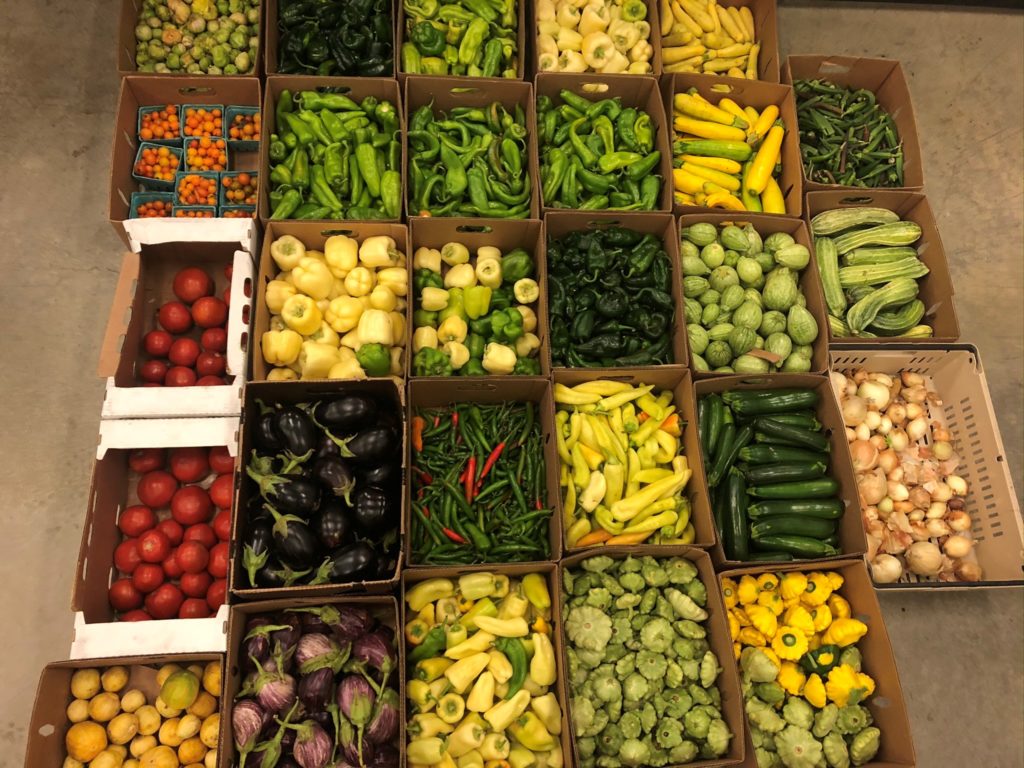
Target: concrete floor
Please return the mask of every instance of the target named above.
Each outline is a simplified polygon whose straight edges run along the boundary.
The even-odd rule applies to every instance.
[[[0,615],[8,619],[3,657],[4,694],[0,698],[0,768],[21,764],[28,716],[39,671],[46,662],[66,657],[71,635],[70,584],[79,545],[102,393],[94,368],[122,248],[106,221],[109,150],[118,83],[115,67],[116,3],[47,0],[28,3],[0,2],[0,118],[0,177],[7,181],[0,188],[0,273],[7,275],[5,333],[0,338],[0,388],[10,409],[0,438],[8,464],[0,477],[0,524],[7,556],[0,560]],[[1022,288],[1022,179],[1024,92],[1024,18],[1018,13],[832,3],[785,4],[778,15],[783,52],[836,53],[901,58],[910,81],[924,151],[927,186],[951,264],[963,337],[980,347],[1018,492],[1022,492]],[[1024,764],[1024,601],[1020,589],[952,594],[883,596],[882,602],[900,669],[921,768],[1010,768]]]

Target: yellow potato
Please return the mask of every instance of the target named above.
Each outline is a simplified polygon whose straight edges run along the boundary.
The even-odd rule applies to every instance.
[[[65,737],[66,747],[68,755],[74,759],[84,763],[92,760],[107,747],[107,736],[104,727],[95,722],[85,721],[71,726]]]
[[[102,692],[93,697],[90,701],[88,707],[89,717],[99,723],[103,723],[112,720],[120,711],[120,700],[116,693],[110,692]]]
[[[195,701],[186,711],[188,714],[192,714],[200,718],[201,720],[207,718],[217,710],[217,699],[212,695],[204,690],[200,692]]]
[[[196,736],[199,732],[202,722],[196,715],[188,714],[180,719],[177,728],[177,733],[178,737],[184,740]]]
[[[124,712],[133,713],[141,707],[146,704],[146,697],[139,689],[133,689],[128,691],[121,696],[121,708]]]
[[[207,753],[204,760],[204,768],[217,768],[217,761],[218,749],[210,749]]]
[[[158,695],[154,703],[155,706],[160,715],[166,718],[170,718],[179,716],[182,710],[172,708]]]
[[[221,667],[219,662],[215,661],[211,661],[206,666],[201,676],[203,688],[214,697],[219,697],[221,693]]]
[[[110,749],[106,749],[99,753],[90,763],[90,768],[121,768],[124,759],[114,751]]]
[[[162,717],[154,706],[146,704],[138,709],[133,713],[139,718],[139,734],[146,735],[156,734],[162,723]]]
[[[149,735],[138,735],[132,741],[129,748],[132,756],[137,758],[141,757],[144,753],[158,745],[156,737]]]
[[[128,743],[138,734],[139,724],[139,719],[135,714],[129,713],[122,713],[113,718],[107,725],[107,731],[110,742],[116,745],[120,745]]]
[[[181,763],[186,765],[201,762],[205,756],[207,748],[198,737],[192,737],[182,742],[178,749],[178,758]]]
[[[123,666],[114,666],[105,670],[101,677],[101,685],[105,691],[114,692],[118,692],[126,686],[129,676],[128,670]]]
[[[67,717],[70,722],[75,723],[81,722],[89,718],[89,714],[88,709],[89,705],[89,701],[82,699],[76,699],[68,705],[66,712]]]
[[[77,670],[72,676],[70,687],[72,695],[76,698],[83,699],[90,699],[100,691],[100,675],[98,670],[89,668]]]

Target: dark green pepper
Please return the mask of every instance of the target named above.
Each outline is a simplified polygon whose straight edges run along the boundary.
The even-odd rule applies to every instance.
[[[409,35],[409,39],[423,55],[432,56],[438,56],[443,52],[446,44],[445,32],[432,24],[424,21],[416,24]]]

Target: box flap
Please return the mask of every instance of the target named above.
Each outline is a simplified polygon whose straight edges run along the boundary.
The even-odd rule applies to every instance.
[[[140,255],[136,252],[126,252],[123,257],[120,272],[111,305],[111,309],[101,348],[96,374],[101,377],[109,377],[115,375],[121,351],[131,318],[131,311],[140,272]]]
[[[204,619],[174,619],[154,621],[130,622],[122,621],[87,625],[83,613],[77,612],[75,616],[73,641],[69,653],[69,659],[78,659],[128,656],[138,654],[217,653],[226,652],[226,631],[229,609],[226,604],[221,606],[215,617]]]
[[[256,253],[256,225],[253,219],[227,219],[221,218],[203,219],[147,218],[125,220],[123,224],[132,252],[139,252],[143,245],[173,242],[238,242],[243,250],[251,254]]]
[[[154,447],[226,446],[233,456],[237,451],[239,422],[237,418],[223,417],[222,418],[106,419],[101,420],[97,450],[97,458],[102,459],[108,450]]]

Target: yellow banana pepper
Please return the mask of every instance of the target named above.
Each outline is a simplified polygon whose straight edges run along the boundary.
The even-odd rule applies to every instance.
[[[626,531],[635,530],[637,526],[659,514],[671,510],[675,510],[676,504],[676,500],[672,498],[661,500],[647,507],[629,521],[626,527]]]
[[[548,686],[554,684],[556,677],[554,651],[551,641],[546,634],[534,633],[531,635],[534,646],[534,654],[531,660],[529,674],[531,679],[539,686]]]
[[[435,578],[419,582],[406,591],[405,599],[408,606],[411,610],[418,612],[422,610],[429,604],[441,599],[453,596],[455,592],[455,584],[448,578]]]
[[[688,471],[678,472],[667,478],[650,484],[641,490],[615,503],[612,507],[612,511],[616,518],[622,520],[628,520],[634,517],[643,509],[660,499],[672,496],[683,488],[688,481],[692,472]]]
[[[447,753],[452,757],[457,758],[482,746],[486,733],[486,726],[476,714],[468,715],[449,737],[447,744]]]
[[[646,394],[636,400],[635,404],[652,419],[655,419],[659,425],[668,414],[664,412],[664,406],[652,395]]]
[[[430,683],[439,678],[447,668],[453,664],[452,660],[442,657],[435,657],[417,662],[415,668],[415,679]]]
[[[396,263],[399,253],[396,249],[396,243],[391,237],[380,235],[366,238],[360,245],[358,251],[359,262],[368,267],[373,268],[389,267]]]
[[[297,360],[302,347],[302,337],[295,331],[289,329],[280,331],[266,331],[261,338],[261,349],[264,359],[268,364],[284,366],[289,365]]]
[[[586,517],[576,520],[567,526],[566,533],[566,542],[569,547],[574,547],[581,538],[592,531],[592,526],[590,521]]]
[[[334,365],[340,361],[338,348],[332,345],[309,341],[305,341],[302,345],[298,360],[302,379],[305,380],[326,378]]]
[[[272,280],[267,285],[265,295],[265,303],[269,310],[274,314],[279,314],[282,310],[285,303],[289,298],[297,293],[296,287],[291,283],[280,280]]]
[[[308,335],[319,328],[323,319],[322,314],[313,298],[302,294],[297,294],[288,298],[283,305],[281,315],[286,325],[294,331],[302,335]]]
[[[409,743],[406,748],[406,758],[409,763],[428,765],[433,765],[442,761],[445,753],[445,743],[441,738],[435,737],[417,739]]]
[[[292,269],[292,279],[297,290],[316,300],[326,299],[332,288],[333,276],[325,263],[315,258],[307,256],[300,260],[299,264]]]
[[[610,510],[606,507],[602,505],[597,507],[594,513],[594,518],[598,525],[613,535],[617,535],[621,533],[625,527],[625,523],[617,520],[613,517]]]
[[[450,733],[454,730],[453,726],[445,722],[434,713],[428,713],[426,714],[417,714],[413,716],[407,726],[407,732],[409,736],[415,739],[423,739]]]
[[[455,692],[460,694],[466,691],[479,675],[487,666],[490,660],[488,653],[478,652],[459,660],[445,670],[443,674]]]
[[[391,318],[386,311],[375,309],[366,309],[360,316],[357,328],[360,344],[367,344],[378,343],[390,347],[394,342],[394,330],[392,326]]]
[[[589,468],[592,472],[598,469],[605,460],[605,457],[597,451],[592,449],[587,445],[581,441],[579,444],[579,448]]]
[[[569,434],[565,439],[566,446],[571,449],[579,439],[581,434],[584,420],[583,414],[577,413],[573,413],[568,419],[570,429]]]
[[[625,484],[626,467],[624,463],[612,462],[605,463],[604,470],[603,469],[606,488],[604,496],[604,503],[611,506],[622,498]]]
[[[478,631],[471,637],[465,641],[453,647],[446,650],[444,655],[450,659],[461,660],[468,658],[477,654],[487,652],[490,648],[495,636],[485,631]]]
[[[510,751],[511,747],[510,743],[504,735],[499,733],[491,733],[486,736],[480,750],[481,756],[486,760],[502,760],[507,757]]]
[[[543,723],[546,729],[552,734],[558,736],[561,732],[561,718],[562,712],[555,693],[550,692],[541,696],[533,698],[530,703],[530,708],[540,719]]]
[[[492,649],[489,653],[489,662],[486,670],[491,673],[497,683],[505,683],[512,677],[513,671],[511,663],[504,654],[496,649]]]
[[[559,383],[555,383],[553,390],[554,399],[556,403],[566,405],[578,405],[593,404],[598,402],[602,399],[600,395],[579,391],[568,387]]]
[[[867,633],[868,629],[866,625],[858,620],[850,618],[837,618],[831,622],[821,639],[823,644],[832,644],[844,647],[854,644]]]
[[[606,395],[598,404],[598,410],[607,412],[616,409],[645,395],[652,391],[654,387],[653,385],[642,385],[644,386],[634,387]]]
[[[523,747],[516,747],[510,751],[508,761],[510,768],[534,768],[538,763],[537,755],[534,752]],[[588,6],[588,9],[598,7],[596,6]]]
[[[526,637],[529,633],[529,628],[525,619],[520,616],[518,617],[504,619],[496,618],[481,615],[476,617],[477,626],[482,630],[491,634],[497,637]]]
[[[679,453],[679,440],[663,430],[657,429],[654,436],[658,447],[658,449],[654,456],[656,462],[661,463],[669,463]]]
[[[604,475],[595,469],[591,471],[587,485],[579,497],[579,506],[587,512],[592,512],[601,503],[604,498],[606,490],[606,483]]]
[[[495,591],[495,575],[490,572],[480,572],[476,573],[465,574],[459,577],[458,582],[458,588],[463,597],[472,600],[477,600],[493,595]]]
[[[523,593],[527,600],[539,611],[545,611],[551,607],[551,600],[547,582],[543,576],[537,573],[531,573],[524,576],[521,583]]]
[[[445,648],[449,649],[461,644],[467,640],[469,635],[467,626],[460,623],[444,624],[445,640]]]
[[[520,690],[510,698],[499,703],[486,712],[483,717],[491,726],[492,730],[499,732],[506,730],[527,708],[531,699],[530,693],[525,690]]]
[[[572,481],[575,486],[581,489],[585,488],[589,482],[590,476],[590,470],[588,465],[582,452],[582,442],[577,442],[571,450],[571,460],[573,471]]]
[[[436,704],[436,700],[433,696],[430,684],[422,680],[411,680],[407,682],[407,698],[414,704],[415,704],[421,713],[426,713],[433,709]]]
[[[281,270],[286,271],[293,269],[306,254],[306,249],[303,243],[293,236],[285,235],[275,240],[271,245],[270,252],[274,261]]]
[[[511,592],[503,598],[499,607],[498,618],[503,620],[516,618],[525,617],[530,605],[528,601],[518,592]]]
[[[512,737],[524,747],[535,752],[546,751],[553,748],[555,742],[552,736],[545,727],[542,721],[532,712],[526,712],[510,725],[508,730]]]
[[[483,713],[490,709],[493,705],[495,682],[493,674],[485,669],[479,676],[473,686],[466,700],[466,707],[473,712]]]
[[[338,278],[344,279],[350,271],[358,266],[358,245],[356,241],[344,235],[336,235],[327,239],[324,246],[324,255],[326,264],[333,275]]]

